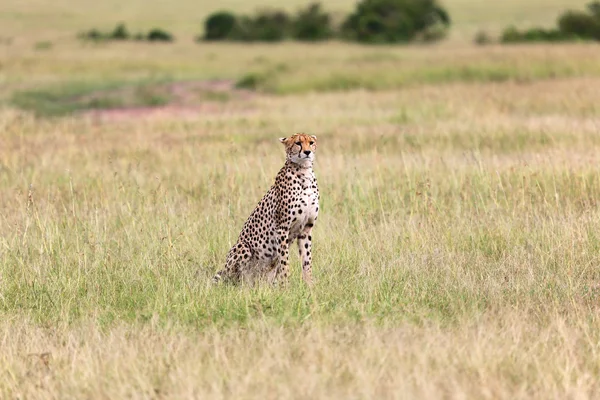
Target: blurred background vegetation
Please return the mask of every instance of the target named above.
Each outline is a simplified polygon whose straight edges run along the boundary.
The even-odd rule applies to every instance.
[[[299,9],[308,7],[313,1],[294,0],[283,3],[275,0],[255,0],[251,1],[225,0],[217,3],[204,0],[197,1],[183,0],[172,2],[157,0],[132,0],[126,1],[108,0],[104,2],[64,0],[49,2],[42,0],[4,0],[0,9],[0,36],[17,40],[40,40],[44,35],[47,39],[68,36],[73,33],[94,28],[105,30],[113,28],[116,23],[124,22],[134,31],[147,31],[156,27],[171,31],[178,36],[192,38],[202,33],[204,20],[210,15],[218,11],[228,11],[238,15],[251,15],[262,9],[280,9],[292,15]],[[482,0],[448,0],[438,2],[449,14],[453,23],[450,38],[454,40],[470,41],[479,30],[486,30],[493,34],[497,34],[511,24],[519,28],[530,28],[536,26],[547,28],[555,26],[559,15],[569,9],[584,11],[589,0],[508,0],[500,2],[490,2]],[[357,9],[357,2],[350,0],[333,0],[322,3],[322,8],[333,15],[334,22],[340,23]]]
[[[280,94],[335,91],[356,89],[381,90],[425,83],[505,81],[527,81],[557,77],[600,75],[598,57],[588,44],[600,40],[600,3],[596,1],[541,0],[492,2],[460,0],[341,0],[322,3],[295,0],[284,4],[270,0],[248,2],[224,1],[219,3],[183,0],[177,2],[132,0],[127,2],[107,1],[103,2],[59,0],[55,2],[5,0],[0,8],[0,102],[43,115],[58,115],[85,110],[196,104],[200,101],[226,100],[236,96],[231,90]],[[570,47],[522,47],[524,42],[573,43]],[[209,88],[196,82],[228,81],[227,90]]]

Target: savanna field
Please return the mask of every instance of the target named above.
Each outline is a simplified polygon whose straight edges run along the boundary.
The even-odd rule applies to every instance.
[[[194,43],[206,15],[216,9],[212,2],[183,0],[175,4],[158,1],[3,1],[0,7],[0,399],[223,399],[228,398],[583,399],[600,397],[600,52],[597,43],[537,44],[475,46],[471,38],[482,28],[494,35],[510,23],[551,25],[564,8],[584,7],[585,1],[444,1],[454,20],[449,38],[432,45],[370,46],[339,42],[262,44]],[[209,284],[252,209],[270,186],[286,155],[277,138],[302,131],[319,136],[315,169],[321,193],[321,210],[313,234],[313,289],[304,286],[295,244],[289,257],[292,273],[288,288],[217,286]],[[168,28],[178,37],[174,44],[126,43],[81,43],[75,34],[91,27],[110,28],[122,20],[133,29]],[[247,11],[279,3],[226,1],[219,8]],[[333,12],[345,13],[354,6],[350,0],[325,3]],[[298,0],[284,6],[292,10],[303,3]]]

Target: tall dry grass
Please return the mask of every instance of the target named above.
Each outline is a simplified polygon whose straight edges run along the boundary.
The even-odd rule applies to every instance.
[[[200,112],[161,113],[115,118],[113,114],[43,120],[5,107],[0,114],[0,318],[0,397],[7,398],[282,398],[374,398],[595,398],[598,394],[598,272],[600,175],[598,171],[600,112],[596,104],[599,82],[595,77],[525,83],[460,84],[416,87],[397,91],[306,94],[282,97],[262,96],[216,103]],[[309,292],[301,281],[295,254],[290,289],[211,287],[207,281],[220,264],[248,214],[270,184],[284,157],[276,137],[300,130],[318,134],[320,144],[316,166],[322,195],[322,212],[314,234],[315,289]]]
[[[10,365],[2,373],[3,382],[0,392],[7,398],[130,398],[134,399],[163,398],[359,398],[593,398],[598,395],[597,375],[598,324],[552,313],[542,322],[523,319],[519,311],[496,312],[450,327],[443,327],[436,323],[390,327],[365,324],[354,326],[326,326],[308,323],[289,330],[260,320],[245,329],[215,330],[193,332],[162,326],[154,320],[140,327],[118,325],[104,331],[92,324],[69,327],[46,328],[20,321],[2,324],[2,361]]]

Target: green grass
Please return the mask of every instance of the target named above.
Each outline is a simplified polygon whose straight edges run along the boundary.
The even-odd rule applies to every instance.
[[[13,94],[10,103],[24,110],[35,112],[38,116],[57,116],[77,112],[98,109],[115,109],[129,107],[137,107],[165,105],[170,102],[169,94],[158,83],[150,82],[82,82],[68,82],[51,87],[17,92]]]
[[[168,84],[201,85],[216,79],[234,82],[236,87],[265,93],[289,95],[298,93],[344,91],[363,89],[376,91],[398,89],[423,85],[494,82],[528,82],[586,76],[600,76],[600,59],[593,44],[582,44],[542,46],[528,45],[506,47],[490,46],[484,48],[466,47],[380,47],[374,48],[337,43],[319,45],[285,44],[274,48],[268,45],[245,46],[241,45],[206,45],[199,48],[199,58],[187,54],[195,48],[195,44],[184,44],[179,47],[128,44],[111,46],[65,48],[59,51],[37,52],[5,60],[6,82],[0,94],[9,104],[44,115],[58,114],[89,109],[161,105],[179,102],[178,96],[170,92]],[[234,93],[220,92],[216,98],[205,89],[204,94],[184,101],[195,106],[207,100],[227,101],[235,97]]]

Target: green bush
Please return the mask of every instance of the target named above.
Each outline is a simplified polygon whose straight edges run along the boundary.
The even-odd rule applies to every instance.
[[[434,42],[439,41],[443,39],[447,36],[448,30],[444,24],[440,23],[436,23],[436,24],[427,28],[419,37],[425,42]]]
[[[278,10],[263,10],[258,12],[253,16],[242,16],[238,17],[231,13],[222,11],[211,15],[205,20],[205,32],[202,39],[207,40],[259,41],[267,41],[269,42],[280,41],[289,36],[291,29],[291,21],[289,17],[285,12]]]
[[[418,39],[439,39],[444,36],[451,22],[448,13],[434,0],[364,0],[359,2],[355,11],[346,20],[342,26],[342,35],[351,40],[368,43],[386,43],[407,42]]]
[[[576,40],[595,40],[600,41],[600,1],[595,1],[587,5],[587,12],[570,10],[563,13],[558,19],[557,23],[558,27],[555,29],[531,28],[524,31],[519,31],[513,27],[507,28],[503,33],[501,40],[502,43],[537,42],[550,42]]]
[[[128,40],[130,37],[129,33],[125,25],[126,24],[120,23],[115,28],[112,33],[109,34],[108,38],[114,40]]]
[[[542,41],[550,42],[554,42],[570,40],[575,39],[570,35],[565,33],[559,30],[555,29],[532,28],[524,32],[524,36],[526,41],[533,41],[544,42]]]
[[[477,32],[474,38],[474,43],[478,45],[486,45],[490,44],[494,42],[494,39],[490,36],[488,32],[482,30]]]
[[[168,32],[158,28],[154,28],[156,29],[153,29],[147,34],[146,39],[149,41],[154,42],[159,41],[166,42],[170,42],[174,40],[174,38],[172,34]]]
[[[238,23],[236,16],[229,12],[221,11],[209,15],[205,22],[205,33],[203,39],[206,40],[220,40],[231,39]]]
[[[305,9],[299,10],[292,23],[292,38],[303,41],[316,41],[330,39],[333,35],[333,30],[331,26],[331,18],[329,14],[321,10],[321,5],[318,3],[313,3]]]
[[[84,40],[104,41],[117,40],[128,40],[143,41],[145,40],[153,42],[157,41],[170,42],[174,40],[173,34],[159,28],[153,29],[146,34],[140,32],[133,35],[129,33],[124,23],[121,24],[117,25],[113,31],[108,33],[102,32],[96,29],[93,29],[89,31],[80,33],[78,37]]]
[[[445,37],[451,21],[447,11],[437,4],[437,0],[362,0],[354,13],[347,18],[342,27],[342,34],[347,39],[370,43],[383,43],[406,42],[413,40],[436,41]],[[303,41],[314,41],[325,40],[335,36],[330,14],[324,11],[319,3],[314,3],[299,11],[291,18],[282,10],[263,10],[251,16],[237,16],[231,12],[221,11],[209,15],[204,24],[204,34],[199,40],[267,41],[273,42],[291,38]]]
[[[508,27],[503,33],[501,37],[501,43],[514,43],[537,42],[553,42],[568,41],[576,39],[578,37],[557,29],[546,29],[538,27],[531,28],[527,30],[521,31],[518,30],[514,27]]]
[[[86,40],[98,41],[107,39],[107,35],[103,33],[96,29],[91,29],[91,30],[84,32],[81,33],[77,36],[81,39]]]
[[[102,40],[127,40],[131,38],[131,37],[126,27],[122,22],[115,27],[113,31],[108,33],[102,32],[95,28],[85,32],[79,34],[78,37],[85,40],[101,41]]]
[[[247,89],[256,90],[264,83],[266,79],[264,75],[253,73],[245,75],[236,82],[235,87],[239,89]]]
[[[258,12],[254,17],[245,19],[243,26],[246,36],[241,39],[252,41],[266,41],[271,42],[283,40],[290,32],[290,18],[285,12],[277,10],[264,10]]]
[[[587,6],[588,9],[591,14],[599,18],[600,18],[600,1],[594,1],[590,3]]]
[[[517,28],[513,26],[510,26],[504,30],[501,36],[500,41],[503,43],[516,43],[521,42],[523,41],[521,32],[517,30]]]
[[[561,32],[575,36],[584,39],[589,39],[600,40],[600,15],[596,15],[592,13],[588,14],[580,11],[568,11],[560,16],[558,21],[558,25]]]

